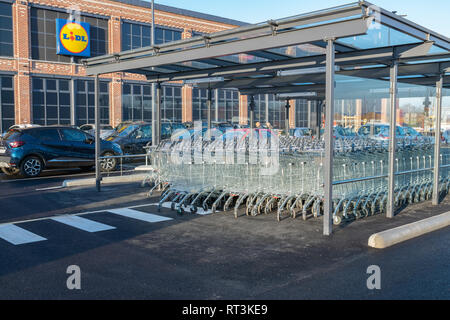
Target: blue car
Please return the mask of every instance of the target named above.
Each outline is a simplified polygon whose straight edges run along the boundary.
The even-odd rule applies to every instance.
[[[44,169],[51,168],[80,168],[84,170],[90,170],[95,164],[95,141],[94,137],[78,129],[67,127],[55,127],[41,127],[25,129],[20,129],[9,131],[0,141],[0,167],[3,172],[8,175],[16,175],[20,173],[25,177],[34,177],[39,176]],[[101,140],[101,156],[115,156],[122,155],[122,151],[119,145],[114,143]],[[117,165],[117,159],[110,159],[102,161],[101,168],[104,171],[113,171]]]

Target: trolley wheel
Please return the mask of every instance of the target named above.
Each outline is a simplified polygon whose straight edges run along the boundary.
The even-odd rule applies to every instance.
[[[175,204],[173,201],[171,204],[171,210],[175,210]]]
[[[177,215],[181,216],[185,213],[183,207],[182,209],[181,207],[177,209]]]
[[[335,225],[340,225],[342,222],[342,217],[338,216],[335,216],[333,219],[334,226]]]
[[[196,214],[198,212],[198,208],[194,206],[193,208],[192,206],[190,210],[191,214]]]

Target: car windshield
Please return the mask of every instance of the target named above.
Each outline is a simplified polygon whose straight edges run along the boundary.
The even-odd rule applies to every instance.
[[[129,125],[125,127],[119,132],[118,132],[116,136],[121,137],[125,137],[129,135],[131,133],[137,128],[138,128],[138,125]]]
[[[374,128],[374,132],[376,135],[381,134],[385,136],[389,136],[389,127],[387,126],[378,126]]]

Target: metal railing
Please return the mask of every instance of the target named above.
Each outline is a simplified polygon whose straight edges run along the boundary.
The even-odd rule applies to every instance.
[[[118,170],[114,170],[110,172],[102,172],[102,176],[103,175],[109,176],[110,174],[120,172],[120,176],[123,176],[125,172],[126,173],[135,172],[135,167],[131,170],[124,170],[124,165],[129,165],[127,166],[133,167],[133,164],[137,164],[131,160],[137,159],[141,159],[145,160],[145,165],[148,166],[150,162],[150,155],[148,154],[139,154],[135,155],[129,155],[109,156],[100,157],[99,162],[110,159],[118,159],[121,161],[116,165],[118,165],[120,169]],[[140,162],[139,161],[138,165],[142,165],[144,163]]]

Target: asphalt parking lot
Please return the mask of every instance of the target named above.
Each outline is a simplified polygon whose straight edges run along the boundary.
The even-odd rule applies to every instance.
[[[287,219],[279,223],[273,215],[234,218],[233,213],[199,214],[185,214],[181,216],[169,209],[156,210],[157,196],[146,198],[147,188],[142,188],[137,184],[106,186],[98,194],[93,187],[58,189],[67,175],[80,176],[78,172],[63,172],[58,176],[49,176],[31,180],[17,180],[0,176],[0,299],[441,299],[450,299],[450,252],[447,247],[450,240],[449,228],[406,242],[382,251],[368,248],[367,241],[371,234],[441,213],[450,211],[450,202],[447,197],[439,207],[434,207],[428,202],[412,206],[404,210],[395,219],[389,220],[382,216],[371,217],[337,228],[333,236],[328,238],[322,236],[322,223],[320,219],[307,221]],[[369,290],[366,285],[367,268],[374,264],[381,268],[381,290]],[[72,265],[80,266],[81,274],[81,290],[69,290],[66,285],[68,275],[65,270]],[[7,238],[11,225],[25,231],[21,239]],[[73,219],[53,219],[67,215]],[[14,240],[25,243],[13,245]]]

